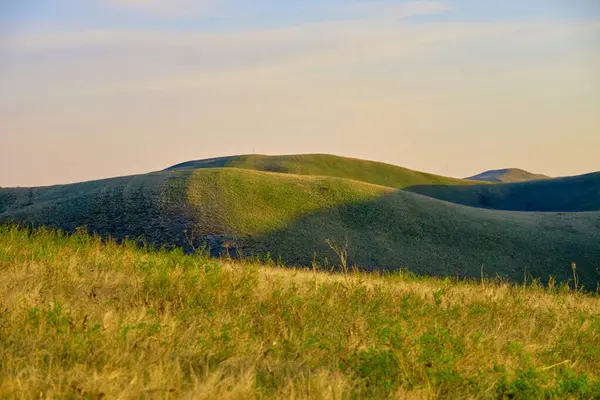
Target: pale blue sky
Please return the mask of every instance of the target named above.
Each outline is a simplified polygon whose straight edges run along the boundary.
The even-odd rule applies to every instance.
[[[43,0],[0,1],[0,186],[48,185],[147,172],[192,159],[253,152],[271,154],[321,152],[378,160],[439,174],[462,177],[493,168],[518,167],[552,175],[568,175],[600,170],[600,2],[593,0],[450,0],[446,1],[236,0]]]

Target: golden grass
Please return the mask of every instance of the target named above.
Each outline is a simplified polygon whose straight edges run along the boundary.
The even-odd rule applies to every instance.
[[[600,395],[600,298],[575,292],[565,287],[549,291],[538,286],[526,287],[488,281],[459,282],[448,279],[419,278],[407,273],[390,275],[351,273],[346,276],[306,270],[292,270],[229,260],[214,260],[201,256],[187,256],[180,252],[148,252],[128,244],[120,246],[83,235],[67,236],[44,230],[32,232],[12,227],[0,227],[0,398],[284,398],[307,399],[378,398],[593,398]]]

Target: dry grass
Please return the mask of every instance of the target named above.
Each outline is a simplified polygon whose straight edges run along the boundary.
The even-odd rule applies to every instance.
[[[266,398],[277,397],[303,399],[380,398],[598,398],[600,394],[600,298],[570,291],[566,286],[550,291],[537,286],[525,287],[493,282],[458,282],[448,279],[419,278],[406,273],[383,276],[356,273],[345,276],[305,270],[294,270],[186,255],[181,252],[148,252],[127,244],[121,246],[84,235],[66,236],[43,230],[32,232],[12,227],[0,227],[0,398]]]

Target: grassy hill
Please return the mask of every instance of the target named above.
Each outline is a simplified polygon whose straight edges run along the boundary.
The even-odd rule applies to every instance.
[[[385,275],[351,273],[347,276],[309,271],[297,271],[172,252],[150,252],[128,244],[121,246],[82,234],[67,236],[43,230],[35,231],[0,226],[0,398],[167,398],[222,399],[257,398],[334,399],[440,398],[577,399],[600,398],[600,298],[562,287],[514,286],[492,281],[457,282],[452,279],[423,279],[405,273]]]
[[[556,212],[593,211],[600,211],[600,172],[580,176],[504,184],[460,185],[420,185],[407,188],[407,190],[446,201],[469,206],[502,210]]]
[[[508,169],[492,170],[464,179],[497,183],[508,183],[521,182],[544,179],[548,179],[550,177],[540,174],[535,174],[521,169],[513,168]]]
[[[185,173],[171,172],[167,173],[156,173],[57,186],[32,188],[0,189],[0,221],[12,220],[27,224],[50,226],[72,231],[79,227],[87,226],[92,231],[106,236],[110,235],[117,238],[145,236],[155,243],[171,243],[181,245],[180,237],[185,225],[177,207],[185,202],[185,188],[181,182],[185,180]]]
[[[286,174],[234,168],[175,169],[153,174],[48,188],[0,190],[0,221],[12,220],[73,230],[85,224],[90,231],[119,238],[144,236],[149,243],[157,245],[175,245],[196,249],[206,242],[214,255],[228,251],[246,256],[270,254],[288,264],[310,265],[314,259],[322,266],[338,265],[338,258],[325,241],[348,247],[348,262],[365,268],[388,269],[408,268],[413,272],[431,275],[473,277],[498,275],[516,280],[531,276],[547,281],[551,274],[562,281],[572,277],[571,262],[575,262],[581,282],[589,289],[595,289],[599,277],[596,269],[600,260],[600,213],[530,213],[487,210],[458,205],[408,192],[352,180],[332,177]]]
[[[172,167],[166,170],[172,170],[206,168],[226,168],[224,167],[303,175],[339,177],[399,189],[419,185],[468,185],[474,182],[415,171],[397,166],[379,162],[322,154],[309,154],[305,155],[287,155],[277,156],[255,155],[244,155],[186,162]]]

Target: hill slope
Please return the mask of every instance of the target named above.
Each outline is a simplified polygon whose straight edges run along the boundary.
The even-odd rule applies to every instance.
[[[348,243],[349,261],[361,266],[382,269],[408,268],[417,273],[446,276],[479,277],[482,269],[489,276],[502,275],[518,281],[526,273],[546,280],[550,274],[564,281],[571,276],[570,262],[576,262],[581,280],[588,288],[595,287],[598,279],[596,269],[600,260],[600,213],[528,213],[487,210],[457,205],[408,192],[346,179],[285,174],[230,168],[179,170],[87,183],[46,188],[0,190],[0,221],[13,220],[71,230],[84,224],[91,231],[120,238],[144,235],[148,242],[158,245],[169,244],[196,248],[206,241],[215,255],[227,249],[248,256],[269,254],[291,264],[310,265],[314,257],[323,265],[333,265],[337,257],[326,244],[327,238],[339,244]]]
[[[482,181],[496,183],[508,183],[521,182],[544,179],[550,178],[546,175],[536,174],[520,169],[514,168],[509,169],[491,170],[465,179],[469,180]]]
[[[443,185],[419,185],[406,189],[410,191],[446,201],[469,206],[501,210],[524,211],[562,212],[583,211],[600,211],[600,172],[580,176],[504,184],[460,185],[451,186]]]
[[[323,154],[308,154],[304,155],[287,155],[277,156],[255,155],[246,155],[191,161],[168,168],[167,171],[172,170],[207,168],[222,168],[226,167],[302,175],[325,176],[344,178],[400,189],[417,185],[466,185],[476,183],[463,180],[420,172],[385,163],[357,159]]]
[[[600,173],[573,177],[552,179],[517,169],[491,171],[469,179],[482,179],[491,181],[462,180],[424,173],[384,163],[320,154],[275,156],[251,155],[226,157],[186,162],[167,169],[167,171],[215,168],[235,168],[302,175],[340,177],[413,192],[442,200],[475,207],[512,211],[550,211],[559,212],[582,211],[600,211]],[[493,183],[494,180],[514,181],[511,183]]]

